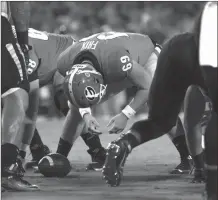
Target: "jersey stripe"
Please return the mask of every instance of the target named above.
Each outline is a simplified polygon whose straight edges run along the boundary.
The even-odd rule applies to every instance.
[[[15,51],[14,46],[10,43],[8,44],[6,44],[6,48],[14,61],[17,67],[21,80],[21,81],[24,80],[23,72],[22,69],[21,64],[17,55]]]

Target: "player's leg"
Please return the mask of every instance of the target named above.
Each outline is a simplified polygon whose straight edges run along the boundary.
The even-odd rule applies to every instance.
[[[71,107],[65,119],[63,131],[59,141],[58,147],[56,152],[61,154],[67,157],[76,139],[82,134],[83,139],[85,139],[85,143],[86,141],[88,145],[92,147],[94,146],[94,150],[92,149],[88,150],[88,151],[94,158],[94,155],[98,157],[98,159],[101,154],[101,149],[98,149],[98,147],[100,147],[101,143],[96,149],[96,141],[98,145],[100,143],[100,139],[99,138],[88,133],[88,131],[85,131],[85,125],[82,119],[80,114],[76,108],[72,107]],[[97,152],[92,152],[95,151]]]
[[[89,150],[87,151],[90,155],[93,163],[88,164],[87,169],[88,170],[94,170],[102,168],[105,158],[105,150],[102,146],[99,136],[95,135],[92,134],[87,131],[82,131],[82,132],[81,136],[85,143],[89,148]],[[73,140],[72,137],[72,132],[70,132],[64,131],[59,141],[58,148],[57,152],[62,153],[67,157],[72,147],[73,143],[76,139],[75,135]],[[69,107],[67,103],[67,100],[62,90],[57,90],[54,96],[54,98],[55,104],[58,110],[65,116],[67,116],[69,109]],[[78,112],[77,112],[75,117],[81,120],[81,117]],[[69,133],[70,137],[67,137]],[[76,125],[74,121],[75,127]]]
[[[181,117],[182,117],[183,120],[183,116],[177,117],[177,121],[176,126],[171,129],[169,133],[168,131],[168,135],[179,153],[180,157],[180,164],[173,169],[170,173],[173,174],[186,174],[190,172],[191,168],[191,159],[189,155],[189,152],[187,147],[185,133],[182,122]]]
[[[184,126],[186,135],[187,143],[189,150],[191,156],[192,156],[194,164],[194,177],[193,182],[199,182],[204,181],[205,177],[203,167],[204,169],[204,154],[202,146],[202,132],[201,121],[205,108],[205,101],[203,96],[201,92],[198,87],[199,86],[190,86],[187,91],[186,94],[184,102]]]
[[[31,90],[29,96],[30,101],[28,111],[27,109],[26,115],[26,119],[22,141],[22,144],[20,150],[20,155],[22,159],[24,159],[26,154],[26,149],[29,145],[32,155],[32,161],[26,163],[25,167],[26,169],[31,168],[37,165],[40,159],[49,153],[50,153],[50,151],[48,147],[42,143],[41,139],[36,128],[36,121],[38,112],[39,100],[39,81],[37,75],[31,74],[32,75],[28,78],[31,80],[30,85]],[[37,140],[37,144],[33,143]]]
[[[26,150],[30,143],[32,139],[34,133],[36,121],[38,111],[39,99],[39,87],[38,80],[36,80],[30,83],[30,87],[31,88],[32,88],[31,86],[34,86],[34,88],[30,90],[29,95],[29,106],[26,112],[26,119],[24,123],[24,127],[22,140],[20,150],[20,154],[23,159],[25,158],[26,154]]]
[[[199,32],[197,31],[196,37],[199,42],[199,62],[202,67],[202,71],[205,79],[205,83],[208,89],[208,94],[212,102],[213,106],[212,118],[210,120],[205,132],[205,147],[206,169],[206,184],[207,200],[214,200],[218,198],[218,193],[217,189],[218,189],[217,181],[218,159],[218,155],[217,150],[218,142],[217,133],[218,135],[217,127],[218,101],[218,97],[217,93],[218,89],[217,84],[217,75],[218,71],[217,60],[217,2],[208,2],[204,8],[199,25]]]
[[[157,66],[150,90],[149,101],[149,119],[137,122],[131,127],[130,131],[111,143],[108,147],[106,159],[103,169],[103,177],[107,183],[113,186],[119,185],[122,177],[123,169],[126,159],[131,150],[140,145],[151,140],[159,137],[171,130],[171,129],[176,123],[177,117],[180,111],[184,96],[187,89],[193,80],[193,75],[197,60],[197,50],[193,41],[193,37],[188,34],[184,34],[175,37],[166,44],[160,54],[158,61]]]
[[[203,70],[205,79],[205,82],[209,90],[208,94],[212,102],[212,115],[210,120],[209,121],[205,131],[205,158],[206,166],[205,164],[206,180],[206,184],[207,200],[213,200],[218,198],[218,182],[217,178],[218,162],[218,136],[217,123],[218,117],[217,119],[218,107],[218,97],[217,93],[218,89],[217,84],[217,78],[218,68],[214,68],[210,66],[203,66]]]
[[[27,182],[22,179],[23,174],[23,170],[21,165],[17,161],[19,150],[21,138],[23,126],[23,124],[25,117],[25,112],[28,106],[29,101],[28,97],[29,85],[26,74],[25,65],[24,59],[19,47],[14,37],[10,24],[6,18],[1,17],[2,29],[1,45],[2,53],[2,61],[1,59],[2,72],[1,76],[2,84],[1,88],[2,90],[2,99],[3,103],[2,118],[2,144],[1,148],[2,169],[2,186],[14,190],[38,190],[38,187]]]
[[[84,126],[81,116],[77,109],[72,106],[71,106],[66,116],[62,132],[59,142],[58,147],[56,152],[61,154],[67,157],[71,149],[73,144],[78,137],[79,136],[80,136],[83,130]]]

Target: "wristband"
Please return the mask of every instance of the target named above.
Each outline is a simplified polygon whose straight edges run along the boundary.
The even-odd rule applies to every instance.
[[[135,110],[130,107],[132,106],[127,105],[122,111],[123,114],[127,116],[126,117],[130,119],[130,118],[136,114],[136,111]]]
[[[19,44],[28,44],[28,31],[18,32],[17,30],[17,39]]]
[[[90,114],[91,116],[91,109],[89,108],[80,108],[79,111],[82,117],[83,118],[85,114]]]

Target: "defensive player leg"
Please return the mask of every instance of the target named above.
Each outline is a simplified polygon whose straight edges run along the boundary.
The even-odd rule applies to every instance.
[[[206,85],[208,89],[209,96],[211,100],[213,105],[213,109],[212,118],[209,123],[206,129],[205,136],[205,141],[206,173],[207,171],[206,178],[206,184],[207,200],[213,200],[218,198],[217,183],[218,158],[217,151],[218,140],[217,137],[218,132],[217,129],[217,124],[218,102],[218,97],[217,93],[218,89],[217,84],[217,74],[218,70],[217,61],[217,2],[208,2],[205,6],[203,11],[199,25],[199,28],[196,35],[199,42],[199,61],[202,68],[203,73]]]
[[[186,174],[190,172],[191,168],[191,162],[190,164],[191,159],[189,155],[189,152],[187,147],[185,133],[182,122],[184,117],[183,118],[183,113],[180,113],[180,115],[177,119],[176,126],[171,129],[168,133],[168,135],[170,138],[175,147],[179,153],[180,157],[180,164],[173,169],[170,173],[173,174]],[[181,119],[182,117],[182,121]]]
[[[151,86],[149,96],[149,119],[137,122],[133,125],[128,133],[120,137],[118,140],[114,141],[109,145],[107,155],[103,172],[103,176],[110,185],[115,186],[119,185],[121,180],[125,159],[132,149],[146,142],[159,137],[168,132],[176,123],[177,117],[181,109],[181,106],[188,86],[192,84],[193,80],[194,71],[197,65],[197,50],[194,41],[193,36],[188,34],[182,34],[171,39],[164,47],[160,54],[155,73]]]
[[[208,199],[211,200],[217,199],[218,192],[217,190],[218,186],[217,181],[218,159],[218,153],[217,155],[218,147],[218,140],[217,136],[218,134],[217,125],[218,101],[218,97],[217,93],[218,89],[217,84],[217,78],[218,68],[216,68],[209,66],[204,66],[203,69],[205,80],[205,82],[207,86],[209,91],[208,94],[212,102],[212,115],[211,119],[208,124],[205,131],[205,158],[206,164],[205,168],[206,172],[206,188]]]
[[[198,87],[199,86],[190,86],[187,91],[184,103],[184,115],[185,113],[184,122],[184,126],[186,135],[187,143],[189,150],[191,156],[192,156],[194,164],[194,177],[193,182],[199,182],[204,181],[205,177],[204,176],[204,158],[202,145],[202,127],[201,120],[203,116],[205,108],[205,100],[201,92]]]

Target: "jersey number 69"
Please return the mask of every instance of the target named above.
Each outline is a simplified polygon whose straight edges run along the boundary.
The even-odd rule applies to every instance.
[[[131,64],[129,56],[125,55],[126,56],[122,56],[120,59],[120,61],[124,64],[122,68],[123,71],[127,71],[131,69],[132,67],[132,62]]]

